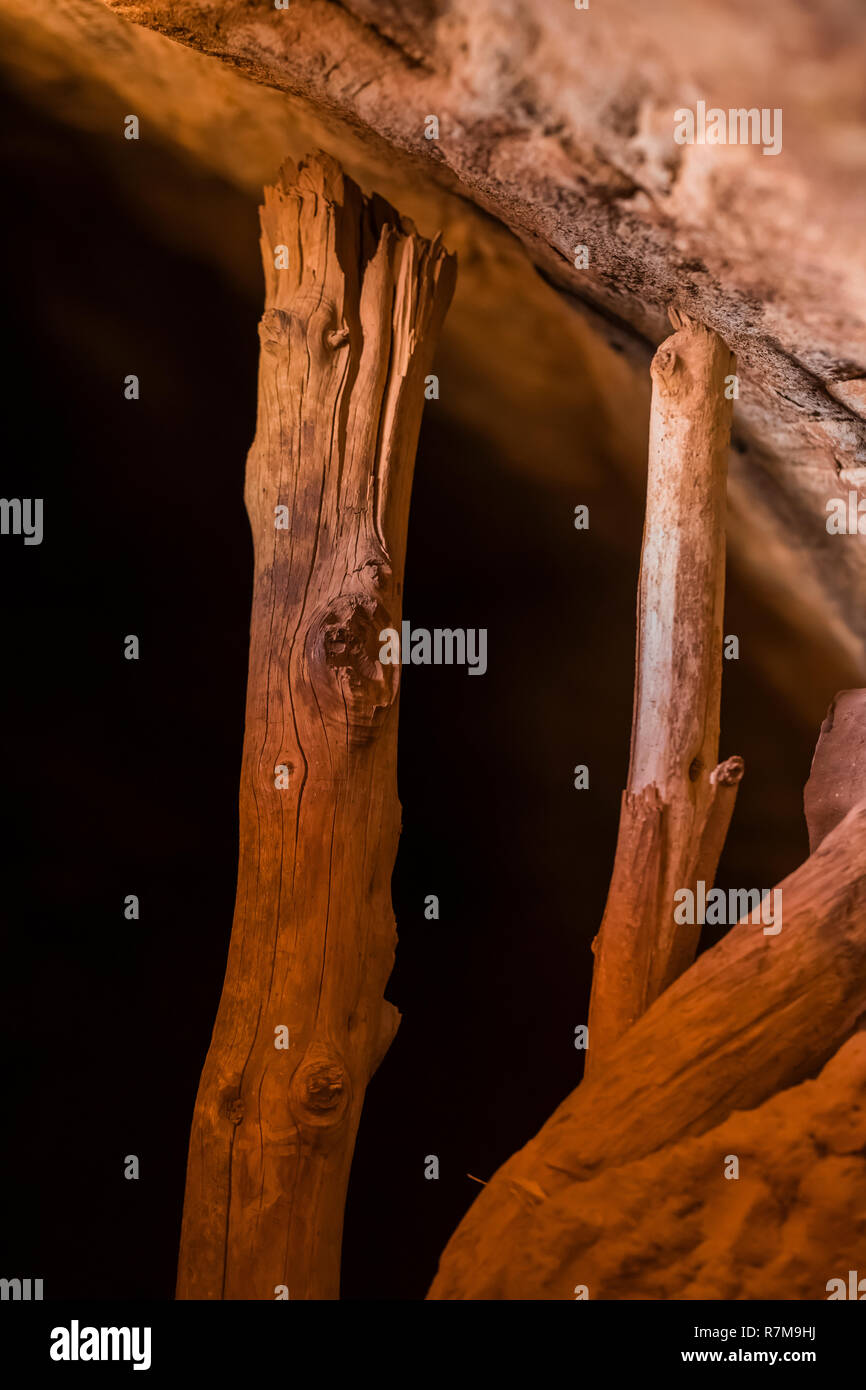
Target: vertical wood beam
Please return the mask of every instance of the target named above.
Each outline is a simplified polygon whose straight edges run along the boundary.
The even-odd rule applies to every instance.
[[[182,1299],[273,1299],[282,1285],[291,1299],[338,1298],[343,1211],[352,1153],[366,1085],[393,1037],[400,1015],[383,997],[397,941],[389,888],[401,818],[395,781],[399,667],[379,664],[379,631],[400,624],[409,496],[427,372],[455,282],[455,261],[379,198],[366,199],[329,156],[318,155],[299,166],[287,163],[260,210],[267,299],[262,320],[257,430],[247,463],[245,498],[256,551],[241,783],[238,889],[224,988],[195,1106],[189,1154],[177,1292]],[[278,528],[280,506],[288,508],[289,529]],[[288,1029],[289,1048],[277,1048],[280,1028]]]
[[[694,958],[698,937],[696,927],[674,923],[674,893],[700,880],[712,884],[743,768],[739,758],[718,765],[724,592],[726,486],[732,403],[725,395],[725,379],[735,371],[733,356],[718,334],[674,309],[670,315],[675,331],[657,350],[651,368],[653,385],[649,445],[647,497],[639,586],[635,690],[628,783],[623,799],[613,875],[601,927],[593,946],[595,961],[589,1020],[588,1073],[596,1068],[617,1040]]]

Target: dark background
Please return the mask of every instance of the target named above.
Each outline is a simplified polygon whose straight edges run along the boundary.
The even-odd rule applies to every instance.
[[[7,93],[0,100],[6,240],[3,496],[45,498],[45,538],[40,548],[2,537],[2,881],[6,1131],[0,1274],[45,1279],[45,1297],[172,1297],[192,1105],[221,987],[232,916],[252,554],[242,495],[244,459],[253,434],[260,291],[255,203],[156,149],[137,151],[135,179],[159,191],[159,207],[125,183],[106,141],[59,128]],[[401,703],[400,783],[404,828],[392,888],[401,945],[388,993],[404,1014],[398,1035],[367,1093],[346,1212],[343,1290],[345,1298],[422,1298],[449,1235],[484,1179],[537,1129],[582,1074],[573,1029],[587,1018],[591,950],[604,903],[627,764],[641,516],[609,476],[602,491],[560,489],[504,467],[483,439],[458,436],[431,402],[422,427],[409,539],[404,615],[415,625],[489,628],[489,672],[481,680],[458,668],[404,668]],[[818,727],[804,728],[759,680],[748,643],[784,640],[731,579],[725,630],[740,633],[744,659],[726,664],[722,754],[743,753],[748,769],[718,882],[770,888],[807,852],[800,797]],[[243,267],[232,283],[172,229],[198,207],[212,215],[213,236],[236,238]],[[618,516],[620,548],[571,525],[576,499]],[[572,789],[574,764],[590,765],[590,791]],[[139,374],[143,399],[125,402],[122,379]],[[140,636],[141,660],[123,660],[123,637]],[[140,896],[141,921],[124,920],[124,896]],[[140,1181],[123,1179],[124,1155],[139,1155]],[[424,1180],[424,1155],[439,1155],[441,1180]],[[425,921],[424,898],[439,895],[441,920]]]

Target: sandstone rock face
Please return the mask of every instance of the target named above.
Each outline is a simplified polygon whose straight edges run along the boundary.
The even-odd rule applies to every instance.
[[[757,12],[743,0],[689,7],[687,24],[679,0],[648,7],[634,0],[584,10],[512,0],[494,7],[469,0],[418,0],[398,6],[316,0],[280,12],[255,5],[153,0],[109,0],[116,12],[221,58],[263,83],[293,94],[357,131],[377,149],[398,151],[512,228],[544,275],[645,347],[664,337],[666,308],[672,301],[719,332],[738,356],[741,378],[740,425],[754,449],[737,514],[740,547],[756,553],[766,532],[779,552],[796,536],[803,601],[820,607],[854,656],[866,631],[856,600],[866,572],[862,546],[826,536],[826,499],[866,478],[866,432],[859,384],[866,375],[866,274],[861,260],[864,146],[862,79],[866,17],[854,0],[807,12],[793,0],[777,0]],[[782,112],[782,151],[767,157],[758,144],[678,145],[673,138],[676,111],[700,102],[726,110],[756,108]],[[575,269],[575,247],[589,249],[588,267]],[[438,138],[424,138],[429,115],[438,118]]]
[[[255,300],[260,296],[254,205],[284,158],[324,146],[367,191],[377,190],[459,254],[459,281],[436,366],[443,385],[438,407],[468,437],[485,439],[501,465],[533,473],[543,485],[596,488],[592,525],[626,567],[637,559],[623,542],[622,516],[643,510],[650,361],[672,304],[718,331],[736,354],[738,381],[728,488],[730,567],[753,602],[754,640],[743,648],[785,706],[814,728],[833,690],[864,683],[866,540],[826,532],[827,500],[866,494],[866,271],[863,264],[866,14],[856,0],[825,0],[818,10],[790,0],[724,0],[672,0],[619,0],[582,11],[561,0],[296,0],[280,12],[266,0],[55,0],[0,0],[3,75],[35,107],[88,132],[136,212]],[[526,1209],[518,1263],[481,1261],[471,1295],[455,1265],[444,1262],[433,1297],[571,1298],[580,1283],[596,1298],[824,1298],[827,1280],[863,1266],[866,1043],[859,1033],[812,1079],[708,1130],[574,1180],[560,1171],[547,1199],[545,1185],[518,1173],[515,1191]],[[782,111],[783,150],[768,157],[755,145],[678,145],[673,138],[676,110],[706,106]],[[822,741],[826,779],[812,786],[815,847],[848,807],[835,794],[849,755],[847,705],[840,703]],[[160,142],[197,177],[193,195],[140,182],[120,131],[127,111],[140,115],[145,142]],[[729,1154],[740,1159],[739,1179],[724,1177]]]
[[[835,690],[866,679],[863,538],[826,533],[826,502],[862,488],[866,463],[863,397],[866,360],[864,273],[859,249],[864,165],[862,74],[866,20],[852,0],[807,13],[792,0],[775,0],[756,15],[746,3],[690,6],[687,25],[678,0],[647,8],[631,0],[578,12],[569,4],[476,4],[468,0],[304,1],[279,12],[267,4],[61,0],[47,8],[31,0],[1,0],[7,78],[59,118],[112,140],[127,110],[140,114],[144,130],[251,202],[288,154],[296,159],[318,146],[333,152],[357,181],[400,205],[428,236],[440,229],[459,255],[461,277],[441,349],[443,414],[491,439],[504,462],[549,480],[612,478],[617,508],[642,507],[650,357],[665,332],[671,302],[716,328],[737,354],[739,382],[729,476],[729,561],[762,616],[749,659],[810,729]],[[782,109],[782,152],[766,157],[756,145],[677,145],[673,113],[700,100],[723,107]],[[241,205],[206,207],[200,186],[195,201],[172,209],[167,225],[196,254],[218,261],[228,275],[257,290],[255,254],[239,255]],[[613,508],[593,518],[616,548],[623,543]],[[114,167],[136,197],[120,140]],[[424,138],[431,114],[440,122],[438,139]],[[589,251],[585,270],[573,265],[579,244]]]
[[[780,1093],[755,1110],[734,1112],[724,1123],[695,1138],[671,1144],[638,1161],[609,1169],[587,1181],[574,1183],[548,1201],[531,1183],[524,1184],[525,1219],[513,1262],[499,1262],[475,1276],[471,1298],[573,1300],[577,1286],[587,1286],[589,1299],[825,1299],[827,1282],[863,1266],[866,1223],[866,1034],[859,1033],[846,1044],[815,1079]],[[437,1300],[466,1297],[465,1271],[446,1258],[429,1296]],[[731,1159],[738,1159],[738,1178],[724,1176],[735,1171]]]

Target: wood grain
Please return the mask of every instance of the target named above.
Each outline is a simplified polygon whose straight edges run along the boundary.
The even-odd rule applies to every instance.
[[[866,793],[866,688],[838,691],[823,722],[808,781],[804,789],[804,807],[809,835],[810,850],[814,852],[828,833]]]
[[[602,924],[593,946],[595,961],[589,1020],[588,1075],[601,1063],[617,1040],[693,959],[697,943],[695,928],[677,927],[673,914],[675,892],[693,887],[701,875],[711,887],[743,765],[739,758],[718,766],[724,594],[726,485],[732,402],[725,397],[725,378],[734,372],[734,358],[717,333],[673,309],[671,319],[676,331],[660,346],[653,361],[647,497],[639,586],[635,688],[628,783],[623,798],[614,868]]]
[[[583,1082],[556,1110],[536,1136],[493,1175],[447,1245],[429,1299],[483,1299],[537,1296],[538,1277],[547,1257],[541,1232],[553,1204],[561,1215],[566,1205],[576,1226],[582,1219],[580,1186],[606,1170],[639,1160],[675,1140],[704,1133],[736,1111],[752,1109],[777,1092],[814,1075],[866,1018],[866,801],[861,801],[825,838],[815,853],[779,885],[784,909],[782,931],[766,936],[759,925],[744,920],[673,983],[612,1049],[601,1070]],[[568,1229],[559,1221],[557,1240],[568,1243]]]
[[[260,210],[267,299],[262,320],[257,429],[247,466],[245,497],[256,553],[241,783],[238,889],[224,988],[197,1098],[191,1133],[177,1291],[181,1299],[273,1299],[282,1285],[291,1299],[337,1298],[344,1199],[365,1086],[395,1034],[398,1012],[383,998],[397,939],[389,887],[401,819],[395,781],[399,667],[379,664],[380,630],[400,623],[409,496],[427,372],[454,286],[455,261],[379,198],[366,199],[329,156],[318,155],[297,168],[287,163]],[[288,507],[289,529],[276,527],[278,506]],[[287,247],[288,268],[274,267],[277,247]],[[275,1047],[279,1028],[288,1028],[289,1048]]]

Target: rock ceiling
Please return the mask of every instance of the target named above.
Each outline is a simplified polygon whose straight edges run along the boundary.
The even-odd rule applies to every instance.
[[[570,4],[501,0],[495,11],[466,0],[294,0],[286,11],[245,0],[230,3],[99,0],[1,0],[6,79],[61,120],[103,133],[134,111],[151,134],[252,199],[286,156],[324,145],[368,188],[377,188],[431,233],[440,227],[460,258],[460,282],[442,349],[442,407],[459,425],[491,437],[505,462],[560,481],[606,472],[633,503],[642,495],[650,358],[673,302],[714,327],[736,352],[740,382],[729,485],[731,563],[785,632],[766,672],[796,707],[805,652],[844,685],[864,681],[866,545],[862,537],[827,535],[827,501],[866,487],[866,266],[863,261],[866,157],[866,14],[855,0],[828,0],[817,14],[790,0],[690,4],[685,26],[682,3],[627,0],[582,11]],[[702,101],[709,106],[781,108],[783,152],[767,158],[758,146],[674,144],[674,111]],[[216,232],[204,244],[194,223],[196,245],[237,275],[228,239]],[[438,118],[439,138],[425,139],[426,117]],[[588,248],[588,266],[574,267],[577,245]]]

